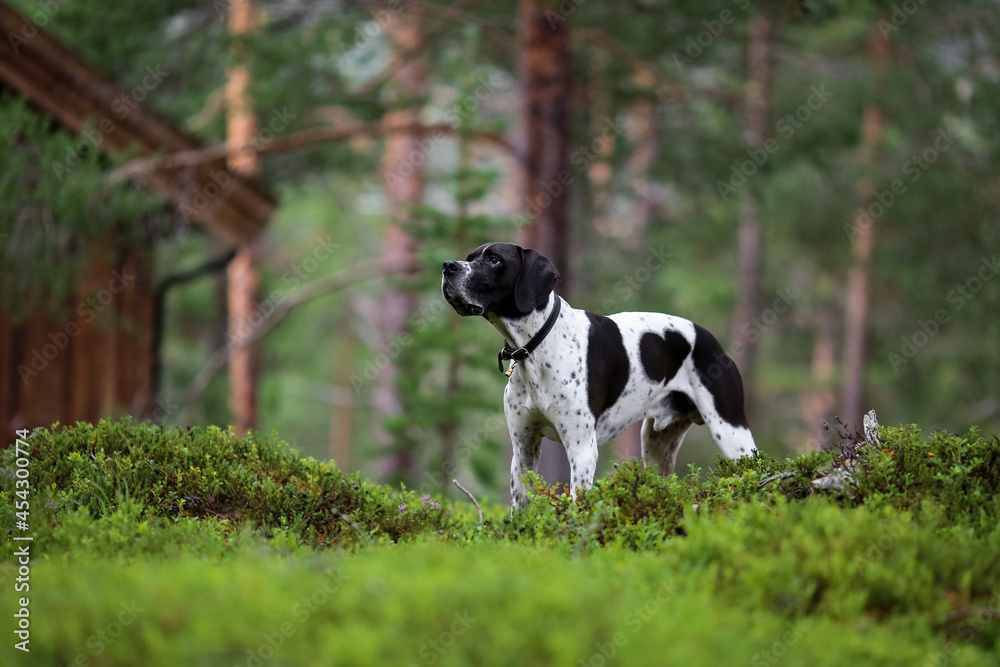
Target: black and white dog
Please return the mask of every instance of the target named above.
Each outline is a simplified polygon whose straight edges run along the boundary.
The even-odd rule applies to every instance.
[[[692,424],[705,424],[726,457],[735,458],[755,451],[755,444],[745,418],[742,380],[737,368],[712,333],[686,319],[660,313],[626,312],[604,317],[570,307],[552,290],[561,277],[552,263],[536,251],[505,243],[488,243],[474,250],[464,261],[446,261],[443,266],[442,293],[460,316],[484,316],[506,339],[501,358],[511,360],[510,380],[504,392],[504,408],[513,447],[511,470],[511,505],[522,507],[526,498],[522,474],[537,467],[542,436],[563,443],[570,463],[572,490],[592,486],[598,459],[598,446],[615,438],[641,418],[642,456],[646,465],[656,465],[662,476],[671,474],[685,434]]]

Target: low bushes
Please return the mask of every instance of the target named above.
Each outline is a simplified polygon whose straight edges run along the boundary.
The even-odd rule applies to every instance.
[[[894,544],[861,573],[852,571],[849,549],[861,549],[892,520],[863,509],[846,514],[827,501],[769,510],[759,503],[728,515],[690,518],[685,524],[689,535],[661,552],[600,549],[576,559],[556,550],[501,543],[461,546],[424,539],[396,547],[360,547],[356,553],[307,549],[287,558],[258,550],[239,550],[218,561],[187,554],[169,558],[135,558],[110,570],[107,560],[85,556],[64,567],[57,559],[43,559],[32,569],[32,665],[225,665],[255,667],[270,665],[665,665],[896,665],[993,666],[1000,655],[1000,622],[979,611],[999,600],[977,599],[975,579],[984,576],[986,544],[968,552],[971,541],[934,546],[915,524],[903,526]],[[10,642],[0,645],[1,663],[20,665]],[[15,601],[0,595],[0,614],[10,618]]]
[[[880,429],[881,443],[780,461],[763,454],[664,479],[634,462],[617,466],[587,494],[572,498],[531,477],[529,506],[511,518],[506,508],[487,508],[485,523],[473,519],[465,502],[456,506],[400,489],[378,486],[298,454],[271,436],[239,438],[222,429],[169,430],[123,421],[40,431],[31,437],[31,563],[32,664],[154,665],[199,664],[249,665],[401,664],[720,665],[995,665],[1000,657],[1000,442],[978,436],[936,433],[925,440],[917,427]],[[14,528],[13,451],[0,456],[0,519],[8,532]],[[811,482],[835,469],[848,472],[840,490],[821,491]],[[0,582],[14,579],[13,542],[7,540],[0,564]],[[9,641],[0,647],[0,664],[19,664]],[[11,615],[17,603],[13,594],[0,596],[0,614]]]
[[[535,475],[529,481],[531,504],[510,521],[500,509],[485,526],[450,519],[439,499],[378,485],[341,472],[333,463],[304,458],[275,437],[251,434],[242,439],[221,428],[167,430],[125,420],[41,430],[30,437],[34,528],[54,535],[48,544],[82,544],[89,529],[97,535],[122,533],[131,516],[140,534],[132,537],[144,544],[149,528],[171,525],[176,533],[194,521],[201,536],[218,535],[224,545],[239,532],[248,530],[310,546],[408,540],[426,530],[457,541],[528,541],[577,553],[595,548],[656,549],[684,534],[686,517],[732,512],[750,502],[812,503],[817,497],[831,497],[843,508],[913,510],[917,517],[942,515],[935,525],[985,534],[993,531],[1000,517],[1000,440],[981,438],[974,430],[964,435],[936,433],[925,441],[918,427],[881,429],[881,444],[850,447],[838,454],[816,453],[779,461],[764,453],[731,461],[721,458],[707,475],[695,468],[687,477],[662,478],[636,461],[615,466],[590,492],[575,498],[548,487]],[[0,488],[0,520],[7,531],[13,527],[13,449],[8,449],[0,460],[7,473]],[[819,491],[811,481],[837,468],[851,471],[841,491]],[[115,531],[104,531],[103,524],[118,526]]]
[[[224,535],[246,529],[259,529],[268,538],[280,532],[312,546],[384,539],[395,542],[442,523],[445,513],[438,502],[400,489],[374,485],[339,470],[334,463],[305,458],[274,437],[251,433],[243,439],[222,428],[164,430],[156,426],[126,420],[38,430],[29,438],[33,527],[46,533],[62,524],[73,512],[82,511],[91,521],[112,525],[126,515],[146,521],[148,526],[196,521],[206,530]],[[14,527],[11,474],[5,476],[0,518],[6,530]],[[13,448],[4,451],[0,466],[10,473],[14,470]],[[53,544],[53,540],[38,540],[42,544]]]
[[[779,602],[787,596],[799,599],[812,593],[784,560],[763,573],[760,552],[750,548],[738,561],[718,560],[704,544],[678,555],[605,550],[577,560],[549,550],[512,545],[479,545],[461,548],[436,542],[389,548],[377,547],[346,555],[328,550],[282,559],[247,552],[218,563],[192,557],[132,561],[109,574],[105,561],[82,559],[69,568],[43,561],[34,569],[31,610],[35,620],[30,661],[31,665],[216,665],[258,667],[270,665],[558,665],[596,667],[607,665],[773,666],[778,665],[951,665],[985,667],[996,664],[996,628],[973,615],[967,618],[967,632],[937,630],[936,618],[909,614],[886,618],[850,614],[850,599],[839,613],[795,613]],[[30,664],[17,659],[9,641],[0,646],[2,664]],[[0,615],[11,613],[11,596],[1,596]],[[777,605],[770,591],[784,589]],[[740,537],[717,525],[731,540]],[[851,590],[846,581],[836,592]]]
[[[862,447],[856,478],[859,502],[877,506],[887,505],[901,510],[911,509],[930,503],[942,508],[948,521],[957,526],[968,526],[978,531],[992,530],[1000,519],[1000,441],[997,437],[983,438],[974,429],[964,435],[935,432],[925,441],[919,427],[914,425],[903,429],[882,429],[881,445]]]
[[[619,465],[586,494],[574,498],[546,485],[537,475],[530,476],[529,495],[531,503],[511,521],[495,522],[463,532],[458,538],[472,541],[497,539],[561,545],[568,552],[608,546],[638,550],[661,547],[673,538],[686,535],[685,519],[692,516],[729,513],[753,503],[796,505],[828,498],[844,509],[862,506],[877,513],[885,510],[912,511],[915,518],[940,531],[966,531],[980,536],[994,533],[1000,516],[1000,439],[984,439],[973,431],[965,435],[937,433],[925,441],[918,426],[903,428],[883,428],[881,444],[850,446],[835,454],[819,452],[779,461],[764,453],[731,461],[720,457],[715,468],[707,476],[694,467],[686,478],[663,478],[637,460]],[[844,479],[840,490],[823,491],[812,482],[834,471]]]

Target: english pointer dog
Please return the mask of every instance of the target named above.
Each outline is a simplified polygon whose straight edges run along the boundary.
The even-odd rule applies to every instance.
[[[460,316],[484,316],[506,340],[497,362],[512,361],[504,396],[504,409],[513,447],[510,484],[513,509],[524,506],[527,498],[522,474],[537,467],[542,436],[562,443],[568,455],[572,490],[592,486],[598,459],[598,446],[612,440],[640,419],[642,459],[646,465],[655,465],[662,476],[671,474],[684,436],[693,424],[705,424],[725,456],[733,459],[757,451],[744,412],[743,382],[736,366],[710,332],[688,320],[671,315],[647,312],[624,312],[605,317],[571,307],[552,290],[561,277],[553,263],[536,251],[505,243],[488,243],[474,250],[465,260],[443,263],[442,294]]]

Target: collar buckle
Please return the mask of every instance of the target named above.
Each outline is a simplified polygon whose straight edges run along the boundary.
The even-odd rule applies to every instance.
[[[498,354],[498,371],[510,377],[517,362],[525,360],[537,348],[552,329],[560,313],[561,307],[561,298],[557,296],[552,311],[540,330],[522,347],[515,349],[505,340],[503,349]],[[512,360],[511,364],[507,371],[503,370],[502,364],[504,360]]]

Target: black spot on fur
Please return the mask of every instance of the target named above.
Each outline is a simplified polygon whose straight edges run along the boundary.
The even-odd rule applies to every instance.
[[[674,331],[665,331],[662,337],[656,333],[648,332],[641,337],[639,347],[640,359],[646,375],[654,382],[669,382],[676,374],[691,350],[691,346],[681,333]]]
[[[726,355],[722,347],[714,336],[701,326],[695,324],[696,338],[693,353],[694,365],[701,381],[713,396],[716,410],[721,418],[731,425],[749,428],[744,411],[744,397],[742,380],[735,362]]]
[[[628,356],[620,331],[616,323],[609,318],[587,312],[590,325],[588,335],[587,362],[587,384],[589,405],[596,421],[602,414],[618,400],[626,386],[630,370]]]

